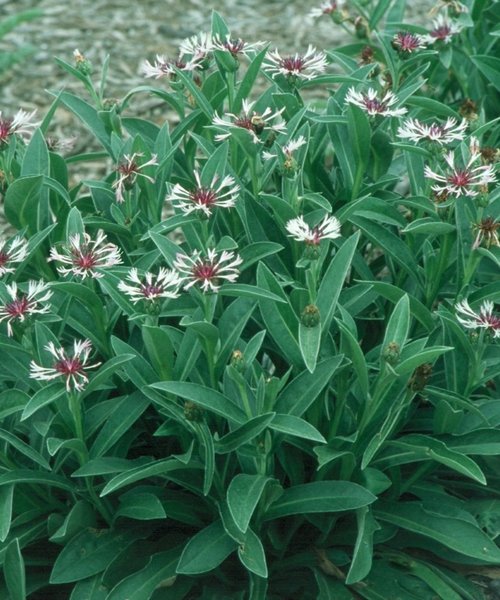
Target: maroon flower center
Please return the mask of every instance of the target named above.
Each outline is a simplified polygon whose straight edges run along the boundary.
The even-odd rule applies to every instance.
[[[139,170],[139,166],[133,161],[131,162],[122,164],[117,167],[118,172],[126,177],[129,177],[134,174]]]
[[[80,268],[85,269],[91,269],[97,265],[97,257],[91,252],[85,253],[83,252],[73,251],[73,261],[74,265]]]
[[[419,40],[413,34],[407,33],[399,33],[397,36],[397,42],[400,47],[403,51],[411,52],[419,47]]]
[[[381,102],[377,99],[373,99],[365,98],[364,101],[365,106],[368,112],[376,113],[377,112],[382,112],[385,108],[385,104]]]
[[[11,302],[6,305],[5,309],[8,314],[13,318],[21,317],[23,315],[27,312],[30,305],[29,301],[26,296],[24,296]]]
[[[142,284],[141,287],[141,291],[145,298],[150,299],[154,298],[161,295],[164,290],[161,285],[147,284]]]
[[[12,131],[12,120],[10,119],[0,119],[0,142],[2,142],[7,141],[8,137],[11,135]]]
[[[322,230],[317,226],[316,226],[312,228],[311,233],[311,237],[305,242],[309,245],[315,246],[319,245],[322,238]]]
[[[0,267],[2,267],[6,265],[9,261],[10,257],[9,254],[3,251],[0,251]]]
[[[468,186],[471,181],[471,177],[469,171],[463,170],[465,171],[457,171],[448,177],[447,180],[448,182],[457,187],[463,188]]]
[[[73,357],[71,358],[65,358],[58,361],[54,364],[54,369],[58,372],[69,377],[76,374],[84,374],[83,365],[78,357]]]
[[[194,265],[192,272],[194,278],[198,280],[211,280],[217,276],[217,267],[210,263],[202,263],[204,264]]]
[[[251,119],[247,117],[241,117],[237,118],[234,122],[234,125],[238,127],[244,128],[252,131],[254,128],[254,126]]]
[[[280,63],[282,68],[290,73],[301,72],[305,66],[305,62],[302,56],[295,56],[293,57],[292,56],[283,58]]]
[[[429,137],[436,136],[440,137],[444,134],[444,130],[443,126],[434,124],[429,128]]]
[[[438,40],[443,40],[447,38],[450,34],[451,32],[451,27],[447,25],[443,25],[443,26],[438,27],[429,33],[434,38]]]
[[[245,43],[242,39],[238,38],[239,39],[234,39],[228,40],[223,43],[224,47],[232,54],[235,56],[239,53],[243,51],[245,44]]]
[[[211,206],[216,203],[217,198],[217,194],[213,189],[207,188],[201,187],[203,188],[198,188],[191,193],[190,197],[194,204],[205,206]]]

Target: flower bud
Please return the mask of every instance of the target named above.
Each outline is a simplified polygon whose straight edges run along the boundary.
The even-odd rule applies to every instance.
[[[354,24],[356,37],[360,39],[369,39],[369,27],[367,21],[363,18],[359,16],[355,19]]]
[[[73,55],[75,60],[75,66],[78,71],[84,75],[91,75],[93,69],[92,64],[84,55],[80,53],[78,49],[74,49]]]
[[[425,387],[432,373],[432,365],[429,363],[424,363],[415,369],[413,374],[408,383],[408,387],[413,391],[422,391]]]
[[[312,328],[318,326],[320,322],[320,314],[319,310],[317,306],[312,304],[308,304],[303,310],[301,316],[301,322],[305,327]]]
[[[191,401],[187,400],[184,404],[184,415],[187,420],[194,422],[198,422],[202,421],[204,413],[204,409],[195,403]]]
[[[385,361],[392,366],[398,363],[400,356],[400,345],[393,341],[387,345],[382,354]]]
[[[245,365],[245,361],[243,353],[239,350],[234,350],[231,356],[230,365],[235,368],[238,372],[240,372],[244,369]]]

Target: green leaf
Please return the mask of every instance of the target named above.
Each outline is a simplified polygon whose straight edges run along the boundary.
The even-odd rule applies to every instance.
[[[234,113],[239,113],[242,107],[243,100],[249,98],[254,83],[260,72],[260,68],[264,59],[266,56],[268,48],[267,47],[262,50],[253,58],[244,75],[240,83],[231,108]]]
[[[17,229],[22,229],[27,226],[32,234],[38,231],[37,221],[38,217],[40,192],[43,184],[43,175],[32,176],[17,178],[8,188],[5,194],[4,207],[5,215],[8,221]]]
[[[241,424],[246,420],[243,410],[236,405],[233,401],[219,392],[207,387],[197,384],[186,382],[173,381],[171,382],[160,382],[151,384],[151,387],[176,395],[193,402],[218,415]]]
[[[307,370],[302,372],[287,385],[277,398],[274,410],[279,413],[299,417],[308,409],[331,379],[343,360],[343,356],[339,355],[322,361],[318,363],[314,373],[311,373]]]
[[[21,552],[18,538],[14,538],[7,546],[3,568],[4,577],[9,593],[9,600],[25,600],[26,596],[26,586],[24,562]]]
[[[29,445],[8,431],[0,428],[0,439],[10,445],[30,460],[48,470],[51,469],[50,465],[42,455]],[[4,456],[6,456],[5,452]]]
[[[243,425],[233,430],[218,440],[215,441],[215,452],[218,454],[226,454],[234,451],[244,444],[252,440],[264,430],[274,418],[275,413],[271,412],[253,418]]]
[[[315,370],[320,347],[321,337],[322,331],[320,322],[317,326],[311,327],[305,326],[301,321],[299,324],[299,345],[305,365],[309,372],[313,373]]]
[[[385,503],[375,510],[375,517],[402,528],[432,539],[457,552],[466,556],[479,559],[488,563],[500,564],[500,549],[484,532],[471,522],[453,517],[448,517],[443,514],[437,515],[427,511],[419,502],[400,502],[398,503]],[[436,553],[439,553],[439,546],[436,546]]]
[[[177,547],[170,550],[157,553],[152,555],[147,565],[143,568],[133,573],[114,586],[105,599],[107,600],[145,600],[151,598],[155,590],[164,582],[175,576],[176,568],[179,559],[180,549]]]
[[[141,520],[163,519],[167,516],[162,504],[159,499],[155,494],[146,492],[136,492],[132,491],[120,497],[120,504],[114,515],[115,520],[119,517],[127,517],[132,519]]]
[[[35,484],[40,484],[46,486],[52,486],[75,493],[75,486],[63,477],[50,473],[37,472],[23,469],[13,469],[0,476],[0,486],[12,484],[24,483]]]
[[[414,220],[401,230],[401,233],[423,234],[427,236],[432,235],[439,235],[449,233],[456,230],[456,226],[453,224],[434,220],[426,217]]]
[[[372,566],[373,550],[373,535],[380,527],[374,518],[370,507],[362,507],[356,511],[358,531],[351,564],[346,579],[346,584],[351,584],[356,583],[364,579],[370,571]]]
[[[6,540],[10,530],[12,515],[12,507],[13,499],[14,485],[5,485],[0,488],[0,542],[4,542]]]
[[[276,519],[296,514],[322,513],[354,510],[373,503],[377,498],[370,492],[358,484],[345,481],[319,481],[295,486],[287,489],[282,494],[271,506],[265,516],[265,520]]]
[[[50,578],[50,583],[57,584],[75,582],[92,576],[103,571],[116,556],[135,540],[148,535],[144,530],[141,534],[140,530],[120,532],[102,529],[100,530],[88,529],[76,535],[63,549],[56,559]]]
[[[108,593],[108,589],[102,584],[100,575],[96,575],[96,576],[77,582],[73,588],[69,600],[106,600]]]
[[[341,344],[340,349],[351,362],[356,375],[356,383],[360,386],[362,397],[367,399],[369,392],[369,382],[368,369],[365,357],[358,340],[349,329],[343,321],[336,319],[336,323],[341,332]]]
[[[222,524],[221,520],[217,520],[197,533],[194,537],[192,537],[184,548],[176,569],[177,574],[192,575],[208,572],[219,566],[237,547],[237,543],[226,533]]]
[[[339,296],[344,284],[346,277],[351,265],[360,235],[361,233],[357,232],[349,237],[337,251],[334,257],[331,261],[319,287],[317,299],[316,303],[320,313],[322,327],[323,333],[328,331],[335,311]]]
[[[388,322],[385,333],[381,349],[382,354],[389,344],[394,343],[401,349],[402,349],[407,339],[410,323],[410,311],[409,298],[406,293],[397,303]]]
[[[82,500],[78,500],[73,506],[58,529],[49,537],[50,541],[59,544],[65,544],[71,540],[75,535],[87,528],[92,528],[96,527],[97,521],[96,515],[92,506],[88,503]]]
[[[286,303],[286,300],[264,288],[252,285],[234,283],[236,284],[226,283],[219,289],[218,294],[223,296],[246,297],[258,300],[264,299],[274,301],[272,302]]]
[[[268,578],[268,572],[264,550],[262,543],[258,536],[250,529],[248,529],[246,534],[244,543],[238,546],[238,555],[241,562],[250,572],[254,573],[258,576],[264,578]]]
[[[322,443],[326,443],[326,440],[320,432],[312,425],[306,421],[298,417],[284,414],[276,414],[269,426],[273,430],[290,435]]]
[[[439,356],[454,349],[453,347],[447,346],[437,346],[435,347],[427,348],[420,352],[402,361],[393,368],[398,375],[406,375],[412,373],[419,366],[427,362],[432,362]]]
[[[66,390],[61,384],[61,382],[56,381],[42,388],[35,393],[26,405],[21,416],[21,421],[25,420],[31,416],[40,409],[55,401],[60,397],[66,394]]]
[[[142,328],[142,333],[143,339],[148,355],[155,370],[162,380],[168,380],[172,379],[174,359],[174,349],[168,333],[159,327],[144,325]]]
[[[235,524],[242,533],[246,533],[253,513],[259,501],[266,484],[272,479],[261,475],[239,474],[234,477],[229,485],[227,492],[227,499],[228,507]]]
[[[50,171],[50,162],[48,149],[43,135],[40,129],[36,129],[26,149],[21,167],[21,177],[44,175],[49,175]]]
[[[500,59],[489,55],[475,55],[470,57],[471,60],[481,72],[493,85],[500,92]]]

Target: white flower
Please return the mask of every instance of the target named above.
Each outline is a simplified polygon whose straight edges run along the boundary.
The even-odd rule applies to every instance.
[[[496,178],[493,165],[480,165],[473,167],[474,163],[481,163],[481,156],[476,138],[471,138],[470,149],[470,156],[466,165],[463,168],[455,166],[455,155],[453,151],[443,155],[448,168],[441,174],[434,171],[427,165],[424,171],[425,176],[438,182],[438,184],[432,186],[432,190],[439,195],[452,195],[456,197],[465,196],[475,196],[480,192],[475,188],[483,188],[489,184],[496,181]]]
[[[229,52],[231,54],[236,58],[240,54],[247,56],[249,52],[254,52],[259,50],[264,44],[264,42],[260,41],[252,43],[248,43],[240,38],[232,38],[228,33],[223,40],[218,34],[212,39],[213,49]]]
[[[280,74],[289,77],[306,80],[310,80],[324,72],[328,63],[324,52],[317,52],[313,46],[309,45],[307,51],[303,54],[296,53],[295,55],[281,57],[277,49],[271,52],[269,52],[263,65],[263,69],[272,74],[272,78]]]
[[[201,32],[198,34],[185,39],[179,46],[179,54],[181,58],[187,55],[191,56],[194,61],[203,61],[214,48],[214,43],[210,33],[205,32]]]
[[[477,249],[481,244],[484,241],[487,248],[494,246],[500,246],[500,242],[499,235],[497,231],[500,227],[500,222],[491,217],[485,217],[480,222],[473,225],[474,229],[478,231],[472,247],[473,249]]]
[[[49,342],[45,347],[52,355],[56,360],[52,367],[43,367],[32,361],[30,365],[30,377],[37,380],[44,380],[49,381],[61,377],[66,378],[66,389],[69,393],[73,389],[80,392],[88,381],[88,379],[85,369],[95,368],[102,363],[87,364],[92,347],[89,340],[74,340],[72,355],[68,355],[62,347],[56,348],[53,342]]]
[[[140,68],[141,73],[147,78],[153,78],[158,79],[165,76],[172,78],[175,74],[175,69],[183,71],[193,71],[196,69],[201,68],[200,61],[193,59],[186,61],[181,58],[175,59],[170,59],[162,55],[157,55],[154,64],[151,63],[147,60],[143,61]]]
[[[428,44],[432,44],[438,41],[441,41],[446,44],[450,43],[453,36],[456,35],[462,31],[462,26],[455,21],[451,20],[447,15],[439,14],[433,22],[433,29],[426,35],[422,37]]]
[[[28,254],[28,242],[17,236],[8,242],[4,239],[0,239],[0,277],[7,273],[14,273],[16,268],[10,265],[24,261]]]
[[[142,177],[148,180],[149,182],[154,183],[154,178],[141,172],[141,170],[149,166],[158,165],[156,153],[152,155],[149,161],[142,164],[138,164],[136,159],[143,156],[142,153],[135,153],[131,155],[124,155],[124,162],[118,165],[116,169],[120,176],[112,183],[112,188],[115,189],[115,197],[117,202],[120,203],[124,202],[124,190],[129,189],[133,186],[138,176]]]
[[[202,257],[200,253],[195,250],[191,257],[184,254],[177,254],[173,267],[179,271],[184,282],[188,282],[183,286],[186,290],[195,284],[199,284],[203,292],[217,292],[220,286],[220,280],[226,280],[233,283],[237,278],[239,274],[238,266],[242,263],[241,257],[232,252],[224,251],[218,257],[215,249],[209,249],[206,257]]]
[[[177,272],[173,270],[169,270],[162,267],[156,275],[148,271],[142,279],[139,275],[137,268],[132,268],[127,276],[127,280],[132,282],[133,286],[122,281],[118,284],[118,288],[130,297],[133,305],[142,300],[153,302],[160,298],[177,298],[179,295],[178,290],[182,282]]]
[[[85,233],[83,235],[75,234],[70,236],[68,245],[63,246],[63,252],[58,252],[56,248],[52,247],[50,251],[49,261],[54,260],[70,266],[68,267],[61,266],[57,267],[57,271],[63,275],[73,274],[84,279],[88,276],[95,278],[103,277],[103,274],[95,270],[98,268],[107,268],[121,263],[121,250],[114,244],[110,243],[106,243],[107,239],[103,231],[99,229],[96,240],[92,240],[89,234]]]
[[[6,286],[6,288],[11,300],[0,306],[0,322],[7,319],[7,331],[9,336],[12,336],[12,322],[16,320],[23,323],[27,316],[35,314],[43,314],[49,312],[50,308],[49,304],[42,306],[41,303],[48,301],[52,295],[52,291],[48,289],[48,284],[42,281],[29,281],[27,294],[19,294],[16,282]]]
[[[320,17],[324,15],[330,15],[343,9],[344,4],[343,0],[330,0],[322,3],[319,7],[311,9],[309,13],[309,17],[316,18]]]
[[[170,193],[165,200],[170,201],[177,205],[183,213],[187,215],[196,211],[201,211],[208,217],[212,214],[212,210],[217,207],[222,208],[229,208],[235,205],[240,189],[239,185],[235,183],[234,177],[227,175],[217,184],[219,177],[216,173],[208,186],[201,183],[200,174],[195,171],[194,174],[196,182],[196,186],[192,190],[188,190],[179,184],[175,184]]]
[[[11,135],[16,134],[23,138],[27,142],[32,135],[34,129],[39,126],[40,122],[32,122],[36,114],[36,110],[30,113],[27,112],[20,109],[12,119],[6,118],[2,118],[0,110],[0,144],[8,142]]]
[[[340,237],[340,229],[341,225],[337,218],[326,214],[321,223],[311,228],[305,221],[303,215],[290,220],[285,224],[290,237],[298,241],[304,242],[308,245],[317,246],[322,239],[334,239]]]
[[[426,47],[426,42],[424,38],[418,34],[414,34],[410,32],[405,31],[396,33],[392,40],[392,45],[398,50],[403,53],[411,53],[417,50],[422,49]]]
[[[278,144],[278,146],[283,154],[285,162],[288,160],[290,162],[293,158],[294,152],[307,143],[306,139],[302,134],[298,138],[289,140],[284,146],[280,148]],[[268,160],[276,157],[277,155],[268,151],[264,151],[262,154],[263,159]]]
[[[345,103],[351,103],[361,108],[370,115],[395,116],[401,116],[407,112],[407,108],[392,108],[398,101],[397,97],[390,91],[386,92],[382,99],[378,99],[378,93],[372,88],[368,89],[367,93],[360,92],[356,92],[354,88],[350,88],[345,98]]]
[[[479,309],[479,313],[474,312],[466,299],[455,305],[457,313],[457,320],[466,328],[475,329],[480,328],[489,330],[495,338],[500,337],[500,316],[493,314],[494,305],[492,301],[485,300]]]
[[[279,118],[284,110],[283,108],[273,113],[271,108],[267,107],[262,114],[252,110],[255,103],[244,99],[243,102],[243,111],[241,115],[237,115],[232,113],[228,113],[221,117],[216,113],[212,122],[213,127],[225,132],[215,136],[215,141],[220,141],[230,137],[232,128],[241,128],[247,130],[255,143],[261,142],[261,136],[264,131],[272,131],[277,134],[286,133],[286,125],[282,122],[272,123]]]
[[[416,119],[409,119],[402,124],[398,129],[397,136],[417,143],[421,141],[427,141],[436,142],[441,145],[450,143],[454,141],[460,141],[464,139],[466,128],[467,130],[467,122],[464,118],[458,126],[455,118],[450,117],[444,124],[434,123],[426,124]]]

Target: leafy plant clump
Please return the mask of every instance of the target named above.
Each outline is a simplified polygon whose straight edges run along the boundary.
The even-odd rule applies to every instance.
[[[122,600],[175,599],[482,599],[491,569],[500,563],[500,402],[499,226],[500,192],[498,185],[500,75],[498,1],[443,2],[428,29],[404,24],[404,0],[326,3],[311,12],[353,32],[353,43],[334,50],[284,54],[266,44],[234,39],[220,15],[213,13],[212,30],[184,41],[177,57],[158,56],[142,63],[146,83],[114,101],[105,96],[107,61],[99,74],[85,55],[76,50],[73,63],[58,59],[58,64],[84,84],[82,96],[55,91],[53,105],[40,122],[23,111],[0,121],[0,163],[5,215],[14,232],[0,239],[0,441],[0,534],[3,571],[1,598]],[[60,107],[72,112],[93,134],[101,150],[72,156],[65,143],[50,136],[50,123]],[[148,121],[133,115],[134,96],[157,95],[165,111]],[[81,181],[79,166],[96,162],[104,176]]]

